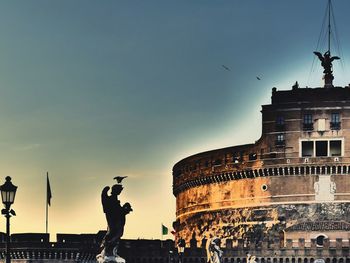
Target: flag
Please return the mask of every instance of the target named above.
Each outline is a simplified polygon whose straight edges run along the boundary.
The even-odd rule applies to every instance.
[[[47,203],[50,207],[51,205],[51,201],[52,195],[50,185],[48,174],[47,172]]]
[[[168,233],[168,228],[162,224],[162,235],[167,235]]]

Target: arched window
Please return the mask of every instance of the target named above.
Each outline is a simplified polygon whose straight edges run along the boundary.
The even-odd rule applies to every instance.
[[[289,169],[289,173],[290,175],[294,175],[293,167],[290,167]]]
[[[316,168],[316,173],[319,174],[320,174],[320,167],[318,165]]]
[[[273,170],[274,169],[270,168],[268,170],[269,175],[268,173],[269,176],[273,176]]]
[[[336,173],[336,167],[334,166],[332,166],[332,173]]]
[[[306,168],[306,173],[307,175],[310,174],[310,167],[308,165]]]
[[[289,175],[288,168],[286,166],[284,169],[284,173],[285,175]]]
[[[323,235],[319,235],[318,237],[317,235],[316,241],[316,245],[320,247],[322,247],[324,244],[324,239],[327,238]]]
[[[311,168],[311,174],[315,174],[315,167],[313,165]]]

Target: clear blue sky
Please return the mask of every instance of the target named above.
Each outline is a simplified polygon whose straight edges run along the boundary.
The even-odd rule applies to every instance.
[[[12,176],[14,184],[19,186],[14,208],[18,214],[12,221],[12,232],[45,232],[45,173],[49,171],[53,195],[49,227],[50,233],[94,233],[107,227],[100,203],[100,192],[104,186],[113,184],[112,178],[117,175],[128,175],[121,200],[132,204],[134,212],[128,216],[125,238],[160,238],[160,223],[170,226],[175,217],[175,199],[172,194],[172,166],[182,158],[202,151],[234,145],[254,142],[260,135],[260,104],[269,104],[272,87],[289,90],[297,79],[301,86],[321,86],[322,70],[318,62],[309,79],[309,75],[327,1],[313,0],[282,1],[278,0],[216,1],[209,0],[193,1],[70,1],[70,0],[1,1],[0,21],[0,177]],[[344,56],[345,68],[335,66],[335,84],[343,86],[350,83],[348,70],[350,34],[348,24],[349,0],[336,0],[333,5]],[[0,221],[0,231],[5,231],[5,218]]]

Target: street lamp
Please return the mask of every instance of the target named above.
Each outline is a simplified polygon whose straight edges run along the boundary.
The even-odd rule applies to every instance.
[[[6,178],[6,182],[2,185],[0,187],[2,202],[4,204],[5,208],[1,210],[1,212],[6,218],[6,263],[10,263],[11,262],[10,255],[10,217],[16,215],[14,210],[12,208],[10,211],[10,207],[14,202],[17,186],[13,185],[11,181],[11,177],[7,176]]]

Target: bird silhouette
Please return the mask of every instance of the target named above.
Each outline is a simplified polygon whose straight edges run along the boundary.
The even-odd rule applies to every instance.
[[[223,68],[229,71],[230,71],[230,68],[226,67],[228,66],[222,65]]]
[[[257,76],[256,75],[257,80],[261,80],[261,78]]]
[[[117,176],[112,179],[114,179],[118,182],[116,183],[121,183],[124,178],[127,178],[127,176]]]

